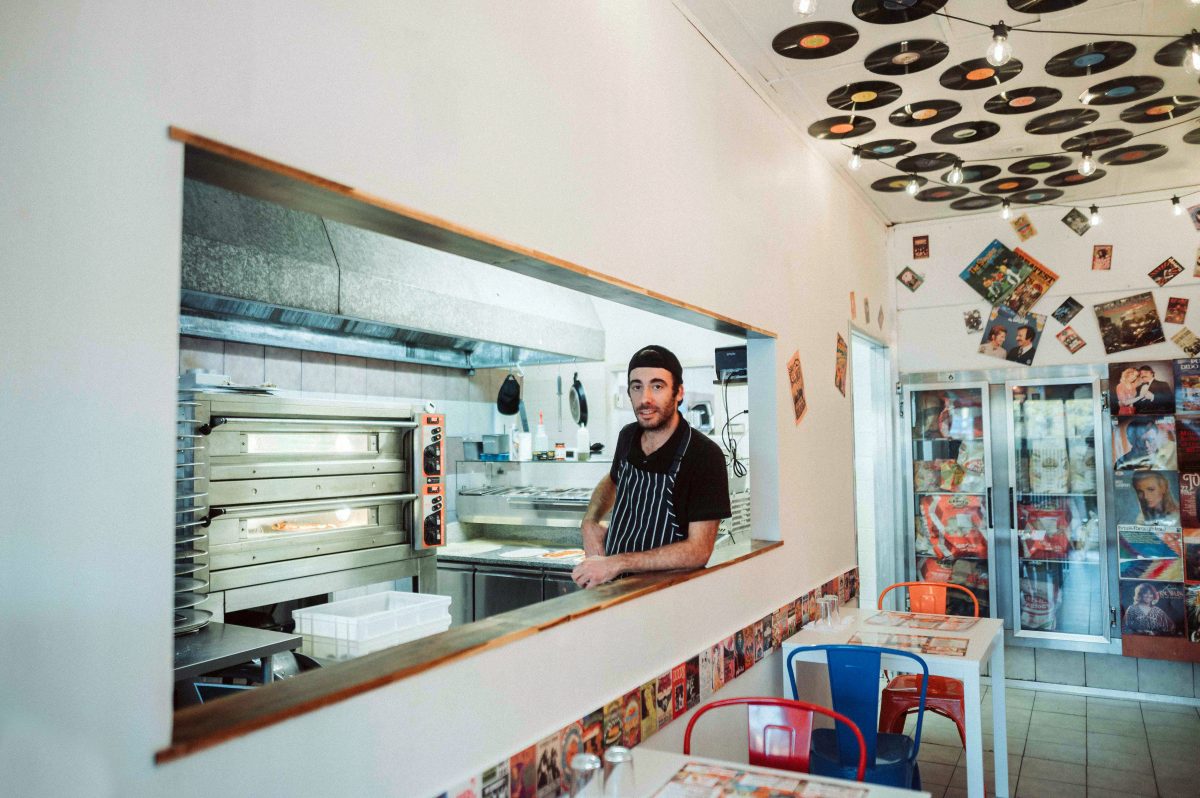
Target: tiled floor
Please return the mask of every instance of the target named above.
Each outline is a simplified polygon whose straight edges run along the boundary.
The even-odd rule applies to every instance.
[[[1006,692],[1010,796],[1021,798],[1124,798],[1128,796],[1161,796],[1165,798],[1197,798],[1200,794],[1200,712],[1194,707],[1095,698],[1008,688]],[[923,729],[919,757],[923,787],[935,798],[966,798],[965,754],[953,722],[927,712]],[[983,709],[985,768],[988,794],[994,796],[990,688],[984,688]],[[911,715],[907,729],[911,732],[915,719]]]

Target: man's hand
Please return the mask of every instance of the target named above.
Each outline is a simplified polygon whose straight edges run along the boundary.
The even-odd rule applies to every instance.
[[[605,552],[604,545],[607,529],[597,521],[586,519],[581,523],[581,530],[584,552],[589,557],[603,556]]]
[[[572,577],[576,584],[585,589],[607,583],[616,578],[623,570],[619,556],[588,556],[572,571]]]

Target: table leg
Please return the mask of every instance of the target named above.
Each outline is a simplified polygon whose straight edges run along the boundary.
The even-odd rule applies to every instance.
[[[990,660],[991,690],[993,709],[994,755],[994,771],[996,795],[1001,796],[1009,796],[1009,791],[1007,767],[1008,763],[1007,748],[1004,654],[1004,644],[1002,636],[994,645]]]
[[[984,798],[985,794],[983,763],[981,704],[979,676],[978,672],[963,679],[965,708],[966,738],[967,789],[968,798]]]
[[[272,655],[268,655],[261,658],[263,672],[262,679],[264,685],[273,681],[273,662]]]

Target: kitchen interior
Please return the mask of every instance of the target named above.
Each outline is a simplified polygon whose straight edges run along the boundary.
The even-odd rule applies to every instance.
[[[608,470],[619,430],[634,419],[625,387],[627,359],[652,342],[672,349],[684,365],[683,417],[726,453],[733,517],[722,522],[715,557],[750,546],[750,459],[745,340],[429,247],[189,178],[184,183],[175,557],[176,707],[199,703],[577,591],[570,572],[583,556],[580,526],[592,490]]]

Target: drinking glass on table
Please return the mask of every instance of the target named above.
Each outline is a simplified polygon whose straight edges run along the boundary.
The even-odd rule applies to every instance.
[[[575,755],[570,762],[570,798],[603,798],[603,777],[601,759],[593,754],[581,753]]]
[[[604,783],[604,798],[626,798],[633,795],[635,789],[632,751],[624,746],[614,746],[605,752],[604,757],[605,768]]]

